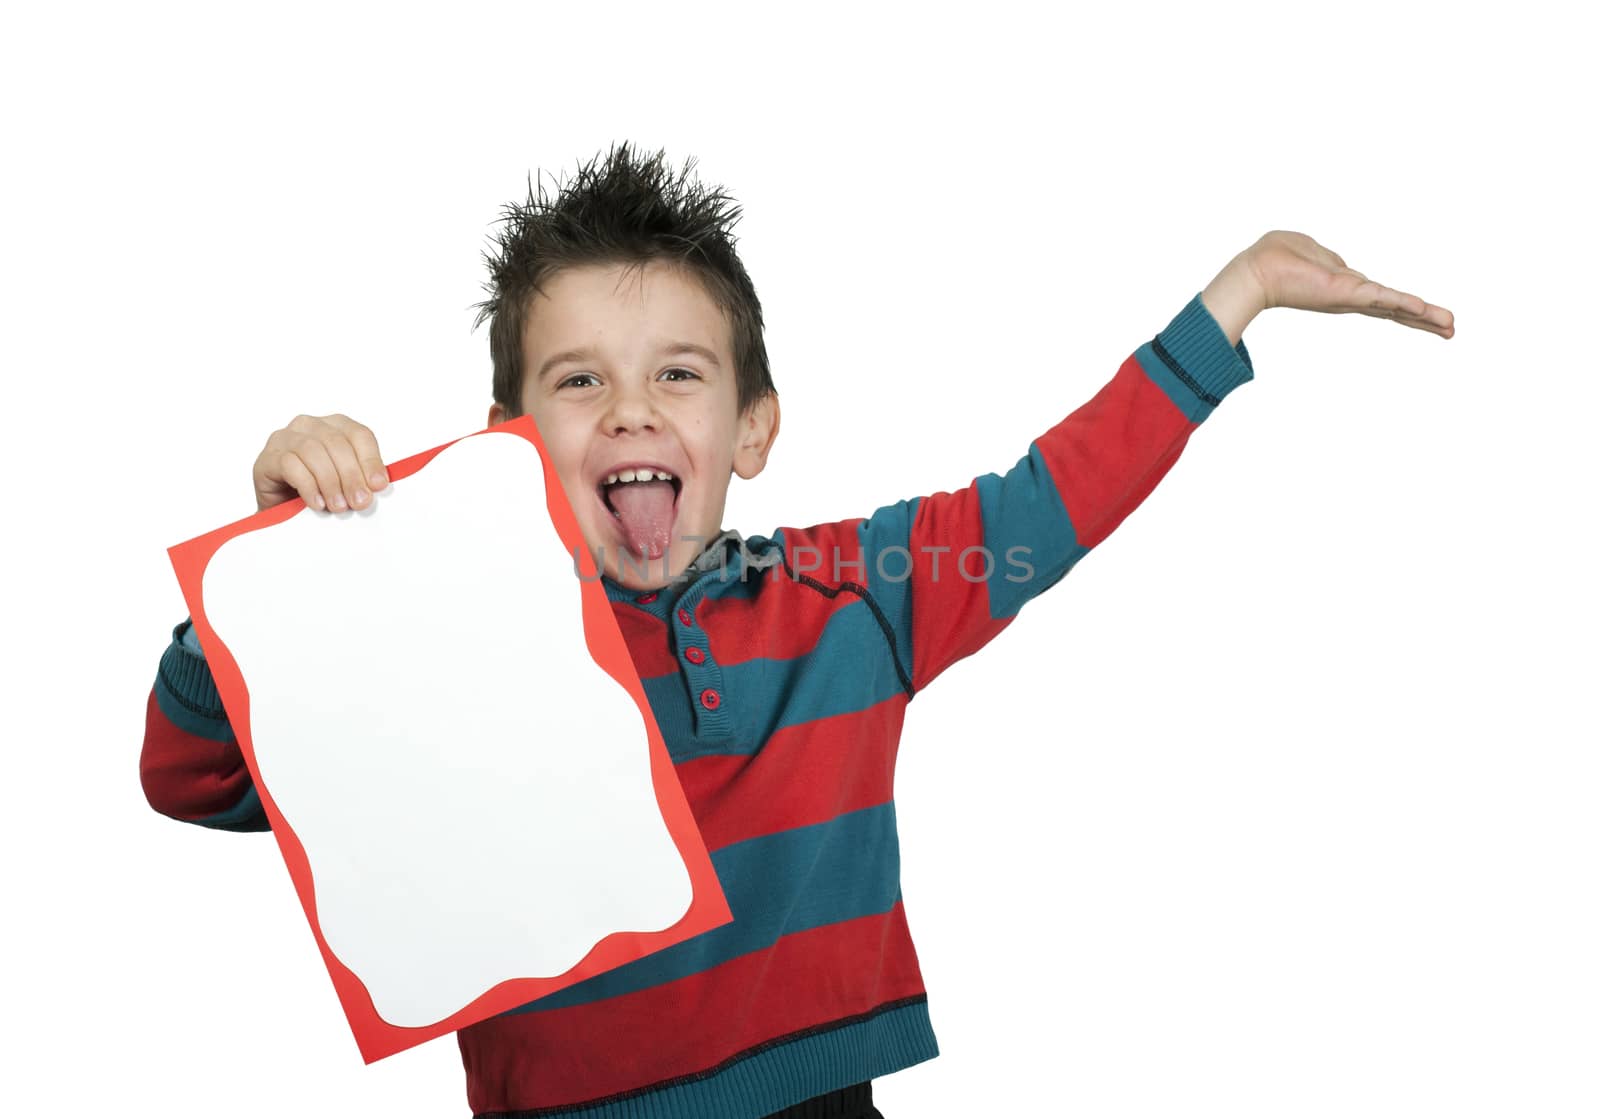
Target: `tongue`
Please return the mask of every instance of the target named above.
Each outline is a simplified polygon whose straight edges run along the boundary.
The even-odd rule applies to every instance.
[[[617,513],[623,534],[635,552],[653,558],[663,555],[668,548],[673,517],[674,491],[671,482],[658,481],[618,483],[607,489],[610,503]]]

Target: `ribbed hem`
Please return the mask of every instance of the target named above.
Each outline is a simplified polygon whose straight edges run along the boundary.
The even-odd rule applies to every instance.
[[[1208,407],[1214,407],[1234,389],[1253,378],[1253,364],[1242,337],[1237,346],[1230,345],[1226,335],[1197,293],[1150,345],[1171,374]]]
[[[188,618],[173,628],[171,642],[163,654],[159,666],[158,684],[189,713],[205,719],[226,721],[227,716],[210,670],[203,656],[192,651],[183,644],[183,632],[192,625],[192,620]]]
[[[852,1018],[838,1025],[807,1031],[788,1040],[777,1040],[699,1076],[687,1076],[652,1089],[580,1106],[475,1113],[474,1119],[762,1119],[814,1097],[897,1071],[937,1056],[939,1052],[927,1012],[926,995],[919,995]]]

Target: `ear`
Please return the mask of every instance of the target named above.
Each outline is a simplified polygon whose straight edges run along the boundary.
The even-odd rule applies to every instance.
[[[487,426],[492,427],[504,422],[506,418],[504,409],[498,402],[493,404],[489,410]]]
[[[746,480],[752,479],[762,471],[778,434],[781,421],[781,412],[776,392],[768,392],[739,420],[738,438],[735,448],[733,467],[738,476]]]

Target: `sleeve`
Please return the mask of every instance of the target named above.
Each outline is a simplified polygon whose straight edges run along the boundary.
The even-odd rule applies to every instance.
[[[977,651],[1005,629],[1025,604],[1060,581],[1082,557],[1102,541],[1143,501],[1179,458],[1190,435],[1228,393],[1253,377],[1253,365],[1243,342],[1233,346],[1197,294],[1155,338],[1139,347],[1092,398],[1037,438],[1010,471],[979,476],[967,488],[887,504],[865,518],[806,530],[797,535],[825,555],[830,544],[852,554],[847,560],[885,625],[901,683],[911,698],[953,664]]]
[[[146,730],[140,761],[140,778],[147,801],[157,811],[179,821],[226,831],[267,831],[270,826],[189,618],[174,627],[147,704]]]

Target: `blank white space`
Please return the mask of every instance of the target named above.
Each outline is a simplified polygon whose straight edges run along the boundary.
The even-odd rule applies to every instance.
[[[692,884],[660,811],[651,779],[647,728],[632,698],[588,656],[581,614],[581,583],[546,510],[542,465],[533,443],[499,431],[458,440],[415,474],[394,482],[364,511],[337,514],[304,509],[285,522],[235,537],[221,546],[205,571],[202,593],[208,619],[237,662],[250,695],[250,731],[262,782],[307,852],[320,924],[330,949],[367,985],[379,1016],[398,1026],[438,1022],[507,978],[560,975],[611,931],[656,931],[677,922],[692,900]]]

